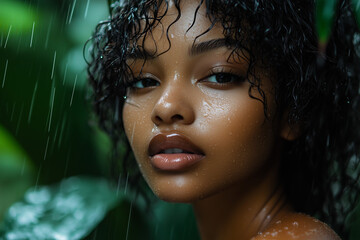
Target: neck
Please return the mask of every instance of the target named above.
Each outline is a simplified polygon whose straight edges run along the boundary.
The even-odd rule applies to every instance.
[[[249,184],[247,187],[235,185],[222,192],[202,200],[196,201],[193,206],[196,217],[199,230],[202,240],[211,240],[244,239],[249,239],[255,236],[260,232],[264,231],[270,224],[279,220],[283,215],[292,211],[281,186],[277,182],[277,171],[271,170],[267,174],[261,176],[261,180],[248,180]]]

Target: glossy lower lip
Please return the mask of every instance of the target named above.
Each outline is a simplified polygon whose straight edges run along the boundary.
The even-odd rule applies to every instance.
[[[204,158],[204,155],[197,154],[183,153],[172,154],[168,154],[160,153],[162,154],[157,154],[151,157],[150,156],[150,161],[152,165],[152,166],[160,170],[167,171],[180,171],[185,170],[194,165],[200,161]]]

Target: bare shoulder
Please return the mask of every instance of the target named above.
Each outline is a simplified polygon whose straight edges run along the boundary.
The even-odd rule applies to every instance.
[[[340,240],[340,238],[329,226],[322,222],[314,218],[304,214],[297,213],[293,213],[284,217],[280,220],[272,224],[264,231],[251,240],[290,240],[294,239],[301,240]]]

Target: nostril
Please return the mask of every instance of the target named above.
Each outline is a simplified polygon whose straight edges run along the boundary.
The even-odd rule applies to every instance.
[[[155,117],[155,118],[157,122],[162,122],[163,120],[158,116]]]
[[[177,114],[171,117],[171,118],[173,121],[182,120],[185,118],[179,114]]]

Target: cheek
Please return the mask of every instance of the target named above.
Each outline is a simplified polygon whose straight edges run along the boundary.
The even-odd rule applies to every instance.
[[[152,127],[147,120],[148,114],[149,109],[142,107],[143,105],[136,106],[125,103],[123,110],[123,121],[124,125],[125,133],[132,149],[136,158],[147,155],[146,149],[141,146],[144,146],[146,142],[146,135],[140,133],[144,133],[150,131]]]
[[[221,178],[222,182],[231,183],[238,181],[242,178],[246,178],[258,171],[264,165],[271,154],[274,144],[274,130],[270,121],[265,120],[263,104],[257,100],[251,99],[246,95],[239,95],[228,98],[216,99],[202,103],[201,118],[199,125],[201,125],[201,135],[205,136],[208,146],[208,156],[212,159],[211,163],[205,166],[206,171],[210,172],[209,177],[215,184]]]

